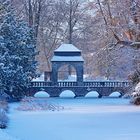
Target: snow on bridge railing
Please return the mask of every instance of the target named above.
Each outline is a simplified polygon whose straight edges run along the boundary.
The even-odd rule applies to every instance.
[[[128,81],[85,81],[84,84],[85,87],[128,87],[132,85],[132,82]]]
[[[84,81],[82,85],[79,85],[85,87],[128,87],[132,85],[132,82],[128,81]],[[52,82],[44,81],[34,81],[36,82],[31,82],[30,88],[31,87],[48,87],[53,86],[55,85],[52,85]],[[62,87],[71,87],[80,86],[78,85],[78,82],[66,81],[60,81],[62,82],[57,82],[57,84],[55,86]]]
[[[51,82],[45,81],[33,81],[32,83],[31,81],[30,87],[46,87],[51,86]]]
[[[62,87],[71,87],[78,86],[78,83],[76,82],[68,81],[64,81],[66,82],[60,81],[62,82],[57,82],[57,86]]]

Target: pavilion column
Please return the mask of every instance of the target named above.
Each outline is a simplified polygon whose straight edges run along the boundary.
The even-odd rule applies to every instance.
[[[58,66],[54,61],[52,64],[52,68],[51,79],[52,85],[56,85],[58,81]]]
[[[76,65],[77,76],[77,80],[78,86],[82,86],[83,84],[83,62],[78,62],[77,67]]]

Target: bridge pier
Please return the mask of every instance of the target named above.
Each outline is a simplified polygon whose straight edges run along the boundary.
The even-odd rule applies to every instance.
[[[102,95],[100,94],[99,93],[98,98],[102,98]]]

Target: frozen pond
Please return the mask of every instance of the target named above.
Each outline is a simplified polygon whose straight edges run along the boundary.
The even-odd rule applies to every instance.
[[[102,99],[86,97],[88,98],[78,98],[74,99],[70,97],[63,97],[61,98],[46,98],[48,102],[60,105],[65,107],[65,109],[60,111],[38,111],[30,112],[18,111],[14,109],[19,105],[17,104],[11,104],[11,110],[9,114],[10,121],[8,129],[4,130],[7,134],[19,140],[93,140],[91,139],[98,140],[138,140],[140,136],[139,129],[140,131],[140,107],[131,105],[129,102],[129,99],[115,98],[100,98]]]

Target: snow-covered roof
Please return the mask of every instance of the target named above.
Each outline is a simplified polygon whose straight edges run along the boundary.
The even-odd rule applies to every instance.
[[[61,44],[63,45],[59,45],[61,46],[54,51],[55,52],[80,52],[82,51],[77,48],[72,44]]]
[[[83,56],[53,56],[52,60],[50,61],[55,61],[64,62],[62,61],[67,62],[72,62],[70,61],[74,62],[81,61],[79,62],[83,61],[82,62],[85,60],[81,57]]]
[[[81,55],[81,50],[80,50],[73,45],[71,44],[62,44],[61,46],[54,51],[54,55],[51,61],[60,62],[64,62],[62,61],[67,62],[78,62],[76,61],[80,62],[83,62],[84,60],[82,56]]]

